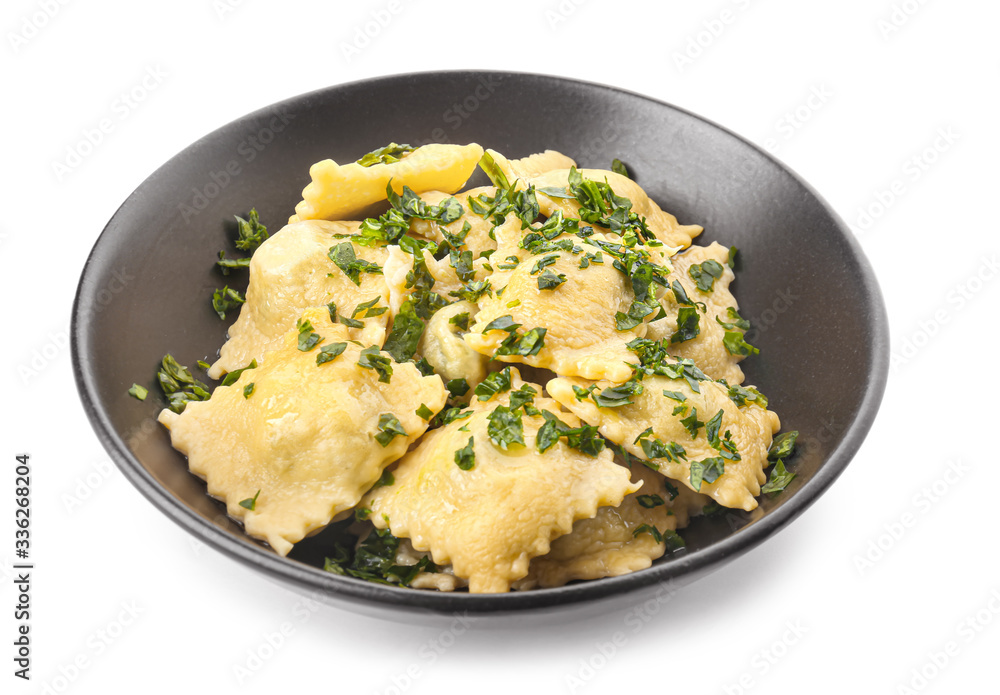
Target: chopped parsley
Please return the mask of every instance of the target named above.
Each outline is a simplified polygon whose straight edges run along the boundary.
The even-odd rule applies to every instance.
[[[268,237],[268,233],[266,227],[259,222],[259,215],[254,207],[249,212],[247,220],[235,215],[237,223],[237,237],[235,241],[236,247],[241,250],[255,251]]]
[[[524,445],[522,416],[517,410],[500,404],[488,416],[487,432],[494,445],[503,450],[507,450],[513,445]]]
[[[407,436],[407,434],[397,417],[391,413],[384,413],[379,416],[378,425],[379,433],[375,435],[375,439],[383,448],[388,446],[391,441],[397,436]]]
[[[376,263],[362,259],[357,258],[353,244],[349,241],[345,241],[330,248],[327,255],[355,285],[360,286],[361,282],[360,277],[361,273],[382,274],[382,269]]]
[[[632,404],[631,396],[636,395],[640,395],[644,392],[644,387],[640,381],[636,379],[632,379],[618,386],[605,388],[601,392],[592,394],[593,399],[597,406],[603,408],[613,408]]]
[[[699,290],[706,293],[714,290],[714,282],[721,277],[724,271],[724,267],[717,261],[713,259],[709,259],[700,264],[692,264],[688,269],[688,273],[695,282]]]
[[[665,544],[667,552],[673,552],[685,547],[685,543],[682,537],[675,531],[668,529],[661,533],[655,526],[648,524],[642,524],[633,531],[633,537],[637,537],[643,533],[647,533],[653,537],[654,541]]]
[[[462,331],[468,331],[470,317],[469,312],[462,312],[457,314],[456,314],[449,319],[449,324],[455,326]]]
[[[298,337],[297,346],[300,351],[307,352],[316,347],[324,338],[313,331],[313,326],[310,321],[301,319],[297,320]]]
[[[148,389],[138,384],[134,383],[128,390],[128,394],[138,400],[143,401],[145,400],[148,394]]]
[[[716,481],[724,472],[724,459],[720,457],[713,457],[698,461],[694,461],[690,462],[690,481],[692,488],[696,491],[700,491],[703,482],[712,483]]]
[[[691,412],[688,416],[680,420],[680,422],[690,434],[692,439],[697,438],[698,430],[704,426],[705,422],[698,420],[697,407],[692,407]]]
[[[620,159],[614,158],[611,165],[611,171],[627,178],[631,178],[627,169],[625,165]]]
[[[534,388],[527,384],[523,384],[518,390],[511,391],[510,396],[510,408],[513,410],[524,407],[526,413],[533,402],[537,392]]]
[[[454,457],[455,462],[458,467],[463,470],[471,470],[475,464],[474,437],[470,436],[466,446],[456,451]]]
[[[726,384],[728,391],[728,396],[736,405],[741,407],[751,403],[758,405],[763,408],[767,408],[769,400],[754,387],[744,387],[740,385],[736,385],[730,386]]]
[[[799,431],[791,431],[780,434],[773,440],[768,452],[768,459],[772,461],[787,458],[793,453],[796,441],[799,435]]]
[[[723,344],[729,354],[746,356],[753,354],[759,354],[758,348],[746,342],[742,331],[733,331],[727,330],[724,335]]]
[[[387,352],[398,362],[402,363],[412,358],[417,350],[426,325],[424,320],[417,313],[415,305],[411,299],[407,298],[403,303],[393,321],[392,329],[386,339],[383,348]]]
[[[227,311],[234,309],[245,303],[245,296],[238,291],[225,286],[223,288],[214,290],[211,301],[213,310],[217,313],[221,320],[225,320]]]
[[[253,359],[250,364],[245,367],[233,371],[226,374],[221,383],[222,386],[229,386],[237,382],[244,371],[254,369],[258,366],[255,358]]]
[[[494,395],[508,391],[511,387],[511,376],[510,367],[507,367],[500,371],[491,373],[475,387],[474,393],[479,401],[486,401],[493,397]]]
[[[387,145],[372,151],[363,156],[355,162],[363,167],[370,167],[376,164],[389,164],[397,162],[416,149],[408,144],[399,144],[392,142]]]
[[[373,345],[361,350],[358,365],[364,368],[372,369],[378,374],[379,382],[386,383],[390,383],[391,377],[393,370],[390,358],[381,354],[378,346]]]
[[[671,344],[687,341],[693,339],[699,335],[700,331],[700,316],[696,307],[692,306],[681,306],[678,311],[677,320],[677,329],[670,337]]]
[[[796,476],[794,472],[788,472],[785,466],[783,460],[779,459],[772,470],[769,479],[761,489],[762,492],[774,494],[783,490],[789,485]]]
[[[388,529],[375,529],[353,550],[342,544],[335,545],[333,555],[325,559],[324,570],[331,573],[381,584],[408,586],[420,572],[438,572],[439,568],[426,555],[412,565],[400,565],[395,563],[400,543],[400,539],[392,535]]]
[[[566,281],[566,275],[560,273],[558,275],[549,270],[545,270],[537,279],[538,290],[552,290],[554,289]]]
[[[243,395],[245,399],[249,399],[253,394],[255,390],[255,382],[250,382],[244,387],[243,391]]]
[[[218,254],[218,259],[215,264],[220,268],[223,275],[228,275],[231,270],[249,268],[251,259],[250,257],[236,258],[227,258],[225,250],[220,250]]]
[[[415,411],[415,414],[422,419],[429,422],[434,415],[434,412],[425,404],[421,403],[420,407]]]
[[[465,378],[457,378],[448,381],[445,386],[453,398],[460,398],[466,394],[471,389]]]
[[[239,502],[239,506],[240,506],[250,511],[255,511],[255,508],[257,500],[261,491],[259,488],[255,495],[251,498],[247,498]]]
[[[649,495],[639,495],[635,498],[639,505],[645,508],[653,508],[665,505],[665,500],[660,495],[654,494]]]
[[[599,436],[596,426],[592,426],[585,423],[579,427],[573,428],[561,420],[554,414],[546,410],[542,410],[541,414],[546,421],[536,435],[536,448],[543,453],[550,448],[562,437],[566,437],[567,445],[591,457],[596,457],[606,446],[605,440]]]
[[[321,347],[319,353],[317,353],[316,360],[317,365],[321,365],[332,361],[344,352],[347,346],[346,342],[329,343]]]
[[[206,385],[195,379],[188,368],[179,364],[172,355],[168,354],[162,358],[161,367],[156,376],[161,389],[167,398],[169,409],[176,413],[182,413],[189,402],[209,400],[211,395]]]

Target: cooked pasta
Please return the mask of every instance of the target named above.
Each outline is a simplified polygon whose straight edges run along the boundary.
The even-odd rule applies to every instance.
[[[354,544],[330,543],[325,570],[350,577],[426,590],[488,593],[535,590],[640,571],[666,556],[684,552],[683,528],[705,509],[753,510],[762,491],[779,492],[795,476],[784,467],[796,433],[774,438],[781,424],[764,395],[745,381],[739,362],[757,350],[743,339],[747,324],[731,291],[734,250],[718,244],[691,246],[702,230],[662,210],[616,160],[611,170],[579,169],[571,158],[551,150],[514,160],[475,144],[413,147],[392,143],[352,163],[318,162],[288,225],[269,237],[255,216],[239,223],[252,257],[219,262],[226,269],[249,267],[246,297],[225,287],[212,299],[216,311],[241,310],[208,376],[224,380],[213,392],[168,356],[159,379],[170,405],[159,415],[177,449],[246,532],[285,556],[301,539],[351,515]],[[463,190],[478,163],[492,184]]]

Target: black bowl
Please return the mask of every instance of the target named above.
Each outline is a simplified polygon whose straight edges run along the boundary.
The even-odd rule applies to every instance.
[[[295,97],[232,122],[194,143],[157,170],[121,205],[99,238],[84,268],[75,303],[72,332],[74,369],[82,400],[99,438],[128,479],[164,513],[199,539],[284,584],[346,607],[399,619],[413,612],[448,614],[458,611],[528,614],[576,604],[572,616],[613,607],[612,596],[632,603],[668,584],[684,584],[757,545],[802,513],[841,474],[868,432],[883,394],[888,366],[887,320],[877,281],[847,227],[809,185],[763,151],[721,127],[668,104],[614,88],[550,76],[491,72],[449,72],[399,75],[346,84]],[[742,314],[754,323],[749,339],[762,353],[743,362],[749,381],[769,396],[785,427],[801,431],[799,451],[788,465],[798,476],[783,494],[762,497],[758,510],[697,519],[686,533],[688,547],[642,572],[552,589],[501,595],[445,594],[377,585],[323,572],[322,557],[336,527],[302,543],[285,559],[246,536],[192,474],[154,418],[163,404],[153,379],[160,357],[170,351],[183,365],[214,357],[229,326],[212,312],[208,300],[214,288],[243,281],[246,273],[223,278],[213,266],[218,249],[231,249],[232,217],[255,207],[272,233],[282,227],[308,181],[309,165],[323,158],[349,161],[388,141],[480,143],[516,158],[551,147],[574,157],[581,166],[608,168],[613,157],[621,159],[648,193],[683,222],[704,224],[703,240],[738,246],[741,262],[735,287]],[[133,381],[148,386],[151,396],[142,404],[126,394]]]

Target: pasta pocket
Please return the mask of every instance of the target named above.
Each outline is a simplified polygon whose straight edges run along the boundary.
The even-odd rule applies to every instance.
[[[250,260],[250,278],[245,302],[236,321],[229,329],[229,338],[220,351],[220,356],[208,372],[214,379],[246,366],[253,360],[261,361],[267,352],[280,346],[285,333],[294,326],[303,309],[334,304],[339,314],[356,322],[349,336],[368,344],[382,344],[389,318],[388,313],[389,289],[381,272],[388,253],[384,248],[360,246],[342,237],[355,233],[361,223],[316,221],[312,220],[288,225],[262,243]],[[374,300],[375,304],[365,309],[365,304]]]
[[[710,378],[717,380],[723,379],[732,384],[742,384],[745,376],[738,364],[754,349],[742,340],[742,332],[747,324],[738,314],[738,304],[729,287],[735,277],[729,265],[729,249],[714,241],[709,247],[693,246],[671,258],[674,271],[670,279],[679,283],[682,292],[666,292],[661,300],[667,316],[662,320],[650,324],[646,337],[655,340],[670,340],[669,353],[677,357],[692,359]],[[687,324],[691,316],[697,316],[694,328]]]
[[[514,584],[517,590],[557,587],[575,580],[589,580],[622,575],[650,567],[654,560],[664,555],[669,544],[673,550],[684,545],[675,532],[687,525],[690,499],[703,497],[684,488],[679,489],[668,483],[664,477],[636,462],[632,468],[632,481],[643,485],[641,489],[626,496],[619,507],[601,507],[593,518],[579,520],[574,524],[572,532],[555,539],[548,554],[532,559],[528,576]]]
[[[581,237],[570,234],[539,242],[524,249],[523,237],[516,224],[509,224],[497,229],[498,249],[493,255],[492,296],[481,296],[476,322],[464,339],[474,350],[499,361],[520,363],[551,370],[559,374],[594,379],[626,380],[632,372],[625,361],[632,357],[626,346],[627,341],[646,335],[648,321],[656,315],[654,308],[633,321],[628,318],[636,304],[636,283],[622,270],[641,263],[664,278],[670,270],[661,266],[656,269],[635,250],[607,241],[596,235]],[[663,289],[646,281],[645,287],[650,303],[658,309],[655,297]]]
[[[365,492],[379,479],[384,468],[402,455],[425,432],[428,423],[415,412],[422,407],[437,411],[444,406],[447,394],[439,376],[424,376],[411,364],[395,364],[376,347],[364,349],[350,341],[350,333],[345,325],[331,323],[327,309],[307,309],[296,327],[284,335],[281,347],[269,353],[257,368],[243,371],[233,385],[217,387],[210,400],[190,403],[180,415],[164,409],[159,421],[170,429],[173,446],[188,456],[190,471],[206,480],[209,493],[225,502],[229,515],[242,520],[249,535],[266,540],[281,556],[288,553],[294,543],[329,523],[334,516],[355,506]]]
[[[295,206],[296,213],[289,222],[312,219],[340,220],[352,218],[375,203],[386,200],[386,189],[390,182],[395,193],[401,193],[404,185],[419,193],[430,191],[456,192],[465,184],[475,169],[484,150],[475,143],[467,145],[431,144],[417,148],[397,161],[390,163],[377,163],[367,166],[357,162],[341,165],[330,159],[319,161],[310,168],[311,181],[303,191],[303,200]]]
[[[677,378],[657,375],[621,384],[605,381],[595,383],[577,379],[559,377],[549,382],[545,388],[553,398],[583,420],[598,427],[601,434],[636,457],[651,461],[663,475],[680,482],[697,492],[705,493],[722,506],[753,510],[757,505],[756,497],[766,479],[764,470],[768,464],[768,449],[781,424],[776,414],[758,405],[746,402],[739,391],[732,396],[725,385],[709,380],[680,362],[675,362]],[[733,397],[744,400],[745,405],[738,406]]]
[[[521,382],[515,370],[504,370],[505,379],[494,379],[490,387],[477,389],[477,394],[507,388],[483,401],[474,400],[468,414],[428,433],[393,469],[394,483],[374,489],[363,501],[376,528],[389,528],[393,535],[410,539],[415,549],[430,552],[435,564],[451,564],[454,575],[468,580],[472,593],[508,592],[511,583],[527,575],[531,558],[548,553],[552,540],[571,531],[576,520],[593,517],[601,506],[616,506],[640,485],[630,482],[628,470],[614,463],[610,452],[602,447],[586,452],[570,446],[570,434],[560,436],[543,411],[561,422],[565,432],[580,427],[574,415],[562,412],[554,401],[539,396],[540,387]]]

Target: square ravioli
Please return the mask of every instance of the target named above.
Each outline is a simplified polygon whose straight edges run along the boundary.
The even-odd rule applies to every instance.
[[[531,559],[548,552],[553,539],[570,532],[576,520],[593,517],[601,506],[616,506],[640,485],[630,481],[628,469],[614,463],[611,453],[601,445],[586,452],[570,445],[570,433],[560,436],[550,417],[563,421],[563,430],[576,430],[580,424],[572,414],[563,412],[553,400],[540,396],[540,387],[521,382],[514,368],[501,373],[508,377],[492,380],[490,387],[476,390],[487,400],[474,399],[466,415],[428,433],[392,470],[394,482],[371,491],[362,502],[376,527],[390,529],[394,536],[409,538],[416,551],[429,551],[436,565],[451,564],[455,575],[468,580],[471,593],[507,592],[512,582],[527,575]]]
[[[313,164],[310,169],[311,182],[303,189],[303,200],[296,205],[296,213],[289,221],[312,219],[343,220],[357,215],[373,204],[386,200],[386,187],[392,182],[393,190],[400,193],[405,185],[418,193],[433,191],[452,193],[459,190],[473,173],[484,151],[480,146],[474,143],[468,145],[430,144],[417,148],[393,163],[376,163],[367,167],[356,161],[341,166],[329,158]]]
[[[722,506],[752,511],[758,505],[755,498],[766,479],[764,470],[769,464],[767,454],[773,435],[781,428],[778,415],[750,401],[738,406],[726,385],[697,377],[695,371],[678,369],[679,378],[657,375],[630,382],[628,387],[608,381],[595,382],[559,377],[549,382],[545,388],[553,398],[584,421],[597,426],[601,434],[636,457],[650,461],[662,474],[712,498]]]
[[[250,277],[245,302],[237,319],[229,330],[229,338],[220,351],[220,358],[210,367],[209,376],[216,378],[246,366],[253,360],[261,361],[266,352],[281,345],[283,335],[294,326],[296,320],[304,309],[334,302],[340,314],[350,316],[359,305],[375,300],[383,309],[389,305],[389,289],[381,272],[388,253],[384,248],[357,245],[338,235],[351,235],[357,231],[360,222],[330,222],[313,220],[288,225],[266,240],[254,253],[250,262]],[[382,344],[389,316],[373,307],[355,318],[363,323],[362,327],[351,329],[351,337],[367,344]],[[354,266],[349,265],[337,252],[333,252],[340,264],[331,257],[331,248],[340,250],[347,259],[356,258]]]
[[[575,580],[590,580],[622,575],[650,567],[653,561],[665,554],[668,541],[673,545],[681,542],[673,533],[686,526],[692,512],[700,509],[709,499],[682,486],[678,488],[672,485],[662,476],[636,461],[631,468],[632,480],[643,485],[638,491],[627,495],[618,507],[601,507],[593,518],[580,520],[574,524],[572,532],[554,540],[548,554],[532,559],[527,577],[513,584],[516,590],[558,587]]]
[[[244,371],[233,385],[217,387],[210,400],[189,403],[180,415],[165,409],[158,418],[170,431],[173,446],[188,457],[190,471],[206,480],[209,494],[225,502],[229,515],[243,521],[247,534],[267,541],[281,556],[289,552],[293,544],[329,523],[336,514],[354,507],[390,463],[402,456],[427,428],[427,422],[415,413],[422,406],[436,412],[444,406],[447,394],[439,376],[422,376],[413,364],[396,364],[376,347],[365,349],[351,341],[346,326],[331,323],[327,309],[306,310],[298,328],[286,332],[280,348],[268,353],[258,367]]]
[[[742,332],[738,312],[739,306],[729,287],[736,277],[728,264],[730,249],[714,242],[707,247],[693,246],[670,258],[674,271],[669,280],[678,282],[682,289],[679,296],[673,291],[665,293],[661,301],[667,316],[663,319],[650,324],[646,337],[655,340],[679,338],[669,344],[669,353],[677,357],[692,359],[710,378],[717,380],[724,379],[730,384],[742,384],[745,378],[739,363],[746,357],[745,350],[727,347],[727,333]],[[679,324],[687,311],[689,316],[693,308],[698,312],[696,330],[679,331]],[[692,267],[697,277],[697,281],[692,275]]]
[[[476,351],[500,361],[521,363],[566,375],[595,379],[626,380],[632,372],[625,362],[633,357],[625,345],[632,339],[646,335],[647,325],[659,308],[656,297],[663,292],[671,268],[663,264],[659,250],[638,246],[629,248],[596,234],[587,235],[573,220],[565,227],[568,231],[556,235],[565,219],[560,214],[551,219],[553,232],[539,241],[540,234],[534,226],[522,230],[516,218],[495,229],[498,245],[490,279],[494,292],[479,299],[480,311],[465,340]],[[662,282],[646,282],[648,308],[645,315],[631,321],[637,301],[635,277],[641,264]],[[519,342],[507,347],[514,337]],[[537,339],[526,342],[533,334]]]

